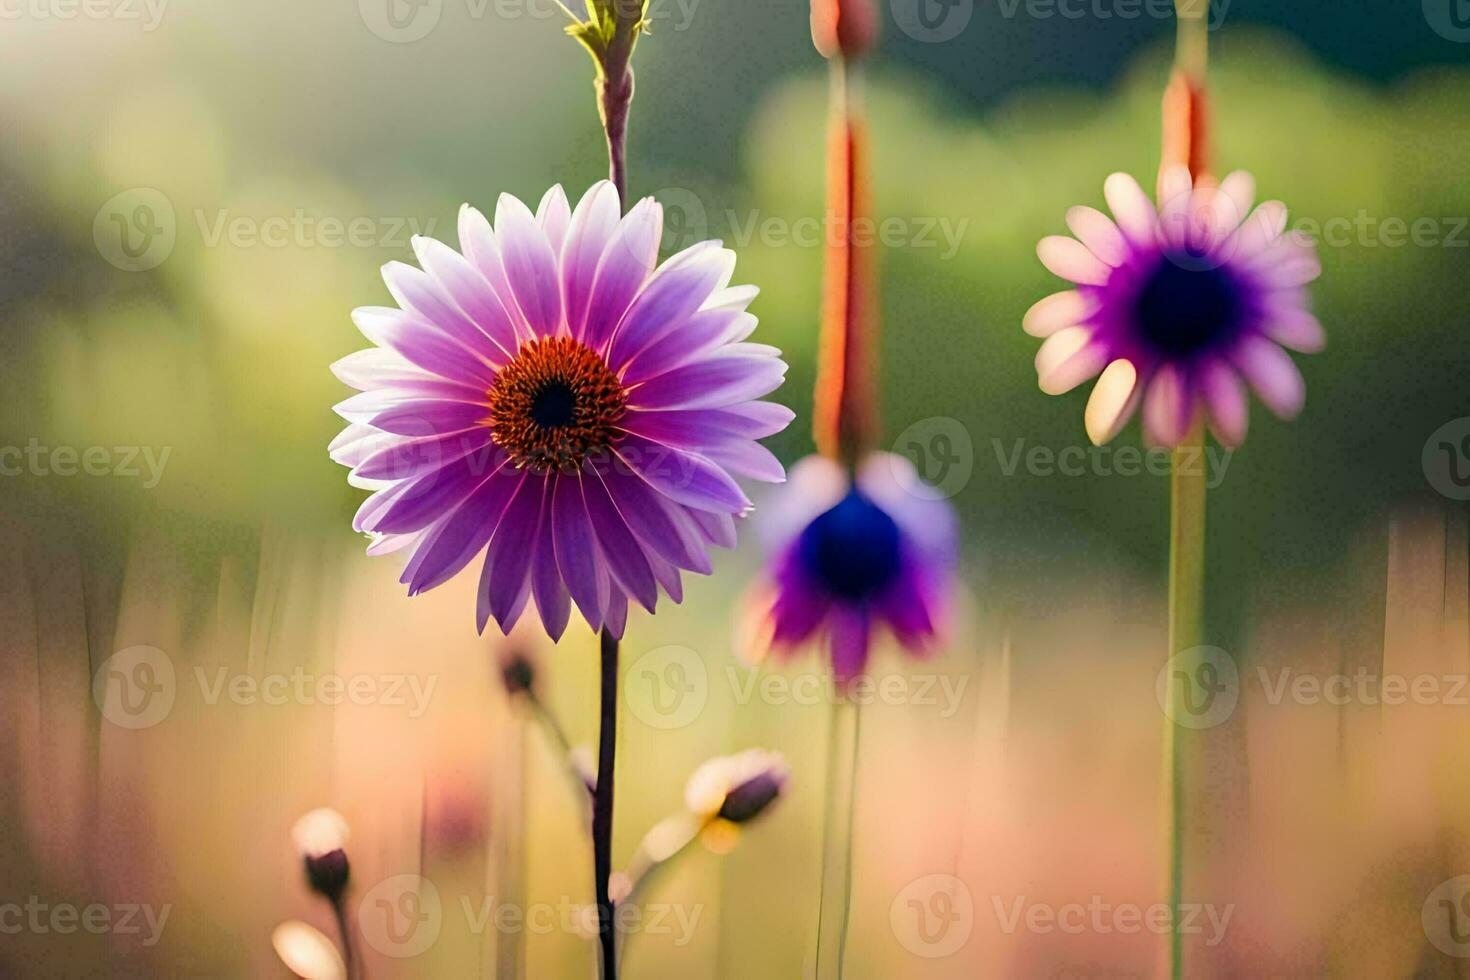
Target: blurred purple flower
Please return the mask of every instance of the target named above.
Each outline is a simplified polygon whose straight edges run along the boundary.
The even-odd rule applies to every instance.
[[[794,414],[782,406],[757,400],[780,386],[786,369],[775,348],[744,342],[758,322],[746,309],[757,289],[730,285],[736,257],[717,242],[700,243],[657,265],[663,209],[649,197],[623,218],[614,186],[604,181],[591,188],[573,213],[560,186],[547,192],[535,215],[515,197],[501,196],[493,226],[479,211],[465,205],[459,219],[461,253],[423,236],[413,242],[422,270],[394,261],[382,271],[397,308],[358,308],[353,320],[375,346],[335,363],[337,377],[361,392],[336,407],[350,425],[329,447],[333,459],[352,468],[351,483],[374,491],[355,515],[354,527],[373,536],[370,555],[408,548],[410,557],[401,579],[413,595],[444,583],[483,551],[476,622],[482,631],[491,616],[508,632],[533,596],[547,634],[560,638],[574,601],[590,625],[622,636],[630,599],[652,611],[661,587],[676,603],[683,596],[679,570],[710,573],[709,546],[735,544],[735,519],[751,506],[734,476],[780,483],[785,472],[771,453],[755,441],[783,430]]]
[[[1178,166],[1161,175],[1159,209],[1130,175],[1114,174],[1105,182],[1105,197],[1117,222],[1089,207],[1072,207],[1065,218],[1076,237],[1050,236],[1038,243],[1038,255],[1047,268],[1078,287],[1040,300],[1022,321],[1026,333],[1046,339],[1035,359],[1041,389],[1050,394],[1061,394],[1102,373],[1085,408],[1088,437],[1099,446],[1119,434],[1141,404],[1145,437],[1152,445],[1175,446],[1187,436],[1202,409],[1218,441],[1237,446],[1246,436],[1248,411],[1244,380],[1276,415],[1290,419],[1302,409],[1306,389],[1297,367],[1282,348],[1315,353],[1326,345],[1322,326],[1310,312],[1306,285],[1321,273],[1312,244],[1286,232],[1287,211],[1281,201],[1266,202],[1251,212],[1255,180],[1246,172],[1233,172],[1217,186],[1192,183],[1187,167]]]
[[[839,464],[821,455],[806,458],[793,467],[790,485],[782,489],[763,522],[773,546],[767,582],[757,588],[746,647],[755,660],[770,652],[788,655],[812,640],[826,642],[837,682],[845,686],[865,670],[875,632],[885,627],[910,654],[923,655],[931,649],[946,616],[957,553],[958,531],[955,517],[947,501],[920,480],[907,458],[885,453],[867,455],[852,481]]]

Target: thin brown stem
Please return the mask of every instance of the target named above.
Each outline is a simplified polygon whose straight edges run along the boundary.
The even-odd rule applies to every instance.
[[[598,913],[602,980],[617,980],[617,962],[614,923],[614,906],[610,896],[611,856],[613,825],[618,684],[618,640],[604,628],[600,635],[601,670],[599,750],[592,823],[594,850],[595,891]]]
[[[600,115],[607,138],[610,180],[616,188],[625,209],[627,205],[626,147],[628,119],[634,92],[634,79],[631,63],[632,54],[643,22],[645,0],[609,0],[614,18],[613,35],[599,58],[599,75],[596,83]]]
[[[344,969],[347,980],[360,980],[360,968],[355,951],[355,941],[346,909],[345,896],[339,896],[331,902],[335,920],[341,937]]]

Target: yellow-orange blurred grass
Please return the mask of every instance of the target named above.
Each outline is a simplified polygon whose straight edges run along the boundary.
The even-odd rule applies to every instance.
[[[14,736],[0,759],[9,793],[4,865],[14,893],[62,901],[173,904],[160,946],[140,949],[134,937],[12,936],[6,957],[80,972],[109,956],[129,970],[279,976],[268,935],[279,920],[301,917],[332,934],[326,910],[306,892],[286,832],[302,810],[330,804],[348,816],[356,896],[392,874],[426,873],[444,903],[443,935],[425,957],[401,962],[364,948],[372,976],[463,975],[494,959],[494,934],[474,935],[461,902],[476,910],[496,879],[489,859],[512,719],[492,673],[491,643],[471,630],[474,575],[409,602],[385,562],[274,530],[262,534],[258,556],[227,556],[209,582],[190,574],[174,543],[147,534],[134,541],[115,597],[115,626],[100,626],[76,546],[11,524],[0,593],[1,694]],[[881,655],[878,671],[969,678],[960,712],[946,720],[932,708],[878,704],[865,709],[850,977],[1029,976],[1101,968],[1144,977],[1155,964],[1155,936],[1004,932],[995,903],[1156,903],[1159,855],[1157,751],[1161,719],[1153,688],[1164,646],[1162,604],[1152,586],[1115,578],[1055,582],[1052,608],[966,611],[949,653],[928,664]],[[1197,975],[1453,975],[1453,964],[1426,944],[1418,915],[1435,884],[1470,869],[1467,710],[1454,707],[1270,703],[1257,671],[1458,675],[1470,670],[1466,518],[1463,511],[1412,506],[1395,515],[1384,538],[1366,542],[1346,594],[1381,605],[1382,615],[1330,601],[1288,608],[1262,595],[1241,651],[1242,705],[1211,737],[1209,798],[1191,801],[1199,900],[1235,909],[1223,944],[1189,947]],[[631,672],[644,652],[672,642],[694,649],[708,667],[708,704],[689,727],[661,732],[624,713],[616,854],[621,864],[653,820],[678,805],[684,777],[702,757],[757,743],[784,750],[793,764],[791,796],[727,858],[695,853],[648,898],[701,905],[701,924],[689,946],[640,935],[632,952],[640,976],[798,974],[808,958],[814,918],[826,705],[740,703],[732,686],[728,597],[746,562],[737,556],[713,579],[692,582],[687,604],[634,620],[623,655]],[[206,705],[192,670],[287,674],[298,665],[315,674],[413,673],[439,680],[423,719],[395,706]],[[589,892],[587,842],[556,759],[534,731],[528,737],[527,854],[530,902],[583,901]],[[90,697],[90,674],[108,653],[137,643],[158,646],[175,658],[179,701],[156,728],[127,732],[100,720]],[[956,955],[931,961],[910,955],[890,923],[895,899],[915,878],[957,874],[973,898],[973,933]],[[560,648],[540,650],[548,697],[577,742],[593,732],[594,640],[575,628]],[[573,934],[527,935],[529,975],[575,975],[590,969],[591,944]],[[792,678],[818,667],[808,660],[767,669]]]

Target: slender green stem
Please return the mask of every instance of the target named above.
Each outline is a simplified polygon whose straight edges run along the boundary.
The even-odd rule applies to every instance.
[[[1200,82],[1205,78],[1208,56],[1209,0],[1176,0],[1176,13],[1177,27],[1175,65],[1193,81]]]
[[[1206,497],[1205,469],[1200,463],[1204,443],[1203,426],[1199,424],[1172,455],[1169,584],[1169,654],[1171,658],[1201,644]],[[1179,741],[1185,730],[1174,721],[1181,692],[1180,686],[1171,682],[1167,684],[1163,755],[1169,844],[1167,882],[1170,909],[1177,918],[1183,899],[1184,871],[1184,815],[1188,787],[1186,755]],[[1177,927],[1170,931],[1170,976],[1177,979],[1183,976],[1182,934]]]
[[[532,692],[527,692],[527,703],[532,717],[537,723],[558,754],[573,784],[574,792],[590,804],[595,794],[595,789],[590,785],[573,763],[572,748],[563,728],[549,707]]]
[[[850,913],[853,870],[853,822],[860,740],[860,712],[857,703],[844,699],[834,706],[829,736],[822,879],[819,903],[815,977],[819,980],[837,980],[843,976]]]
[[[700,819],[691,816],[682,838],[676,847],[661,857],[654,858],[642,846],[628,866],[629,891],[621,903],[628,907],[637,907],[652,882],[656,879],[679,858],[688,852],[693,844],[717,817],[712,814]],[[618,954],[620,966],[626,953],[627,947],[634,934],[630,932],[627,936],[621,937]]]

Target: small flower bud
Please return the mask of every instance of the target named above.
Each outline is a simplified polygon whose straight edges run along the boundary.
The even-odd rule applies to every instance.
[[[731,789],[718,813],[720,817],[737,824],[749,821],[760,813],[782,793],[786,776],[784,771],[771,770],[760,773]]]
[[[750,822],[778,799],[784,789],[790,771],[781,755],[761,749],[751,749],[736,755],[712,759],[700,766],[691,777],[686,787],[686,804],[691,811],[737,824]]]
[[[348,838],[348,829],[345,819],[333,809],[321,808],[310,812],[298,819],[291,832],[293,841],[303,859],[308,882],[311,888],[334,903],[340,901],[350,878],[350,865],[344,848]]]
[[[877,35],[877,23],[872,0],[812,0],[811,21],[813,40],[818,50],[824,57],[831,58],[839,55],[847,60],[863,56],[874,46]]]
[[[503,683],[508,695],[513,698],[521,694],[533,694],[536,675],[535,666],[531,657],[520,647],[507,646],[500,654],[500,670]]]

